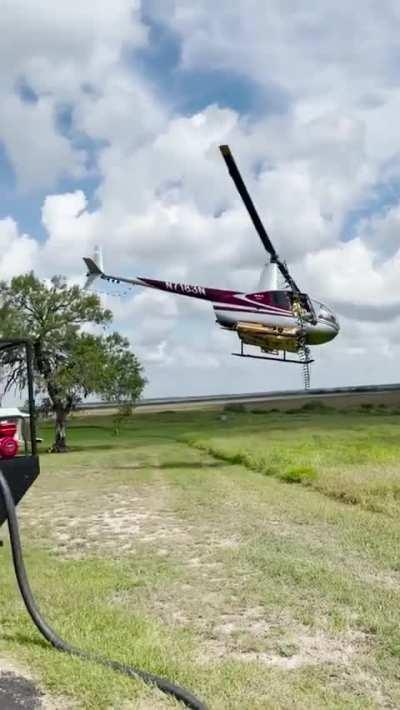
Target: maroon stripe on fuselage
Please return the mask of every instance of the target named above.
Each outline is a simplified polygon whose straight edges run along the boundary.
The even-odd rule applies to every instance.
[[[182,283],[168,282],[145,278],[138,278],[145,285],[168,292],[209,301],[236,303],[236,296],[245,296],[246,295],[234,291],[217,289]]]
[[[265,307],[279,310],[280,312],[285,311],[291,313],[290,303],[288,298],[287,304],[277,306],[274,300],[274,292],[262,292],[246,294],[241,292],[211,288],[188,284],[162,281],[146,278],[138,277],[138,280],[144,285],[160,290],[181,295],[233,306],[253,306],[263,311]]]

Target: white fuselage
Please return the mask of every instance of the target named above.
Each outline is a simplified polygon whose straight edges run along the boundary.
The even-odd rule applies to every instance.
[[[279,329],[292,328],[299,325],[299,319],[290,311],[272,306],[256,309],[253,305],[251,309],[245,307],[233,308],[228,306],[225,309],[224,304],[219,303],[213,305],[217,321],[221,326],[226,328],[235,329],[238,322],[245,322],[254,323]],[[320,344],[331,341],[337,334],[339,330],[339,324],[329,309],[318,302],[313,301],[313,305],[317,316],[317,323],[314,324],[304,319],[302,321],[302,326],[306,332],[306,337],[308,344]],[[321,309],[325,309],[327,318],[320,316]]]

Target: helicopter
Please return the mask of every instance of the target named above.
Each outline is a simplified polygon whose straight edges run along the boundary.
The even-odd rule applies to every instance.
[[[147,287],[182,296],[204,300],[212,303],[217,324],[222,328],[236,333],[240,342],[240,352],[233,352],[234,356],[298,364],[302,365],[305,390],[309,388],[310,383],[311,345],[319,345],[330,341],[336,337],[340,329],[336,315],[330,307],[312,298],[306,293],[301,291],[291,275],[286,263],[280,259],[267,233],[244,183],[228,145],[220,145],[220,150],[229,172],[269,258],[262,271],[257,291],[249,293],[153,279],[141,277],[132,278],[110,275],[104,272],[101,251],[97,249],[93,258],[83,257],[88,270],[85,288],[90,287],[94,280],[99,278],[113,283]],[[263,355],[250,354],[243,349],[245,345],[257,346]],[[278,270],[284,279],[285,288],[278,288]],[[297,357],[287,357],[292,353]]]

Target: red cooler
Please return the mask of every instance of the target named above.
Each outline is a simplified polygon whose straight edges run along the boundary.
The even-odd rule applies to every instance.
[[[0,422],[0,457],[5,458],[10,458],[15,457],[18,451],[18,442],[15,437],[17,429],[16,423],[4,420]]]

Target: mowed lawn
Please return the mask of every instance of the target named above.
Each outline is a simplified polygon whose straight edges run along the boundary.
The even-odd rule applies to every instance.
[[[73,419],[69,429],[70,454],[41,456],[41,476],[18,508],[27,566],[38,603],[51,625],[70,643],[167,677],[191,689],[215,709],[308,708],[400,708],[400,415],[383,409],[340,412],[319,408],[290,413],[267,412],[188,412],[136,415],[125,420],[117,437],[108,417]],[[0,657],[30,672],[49,696],[47,708],[135,708],[142,709],[181,707],[155,690],[100,667],[59,653],[42,641],[24,611],[16,589],[7,544],[1,553]],[[41,426],[47,449],[51,430]]]

